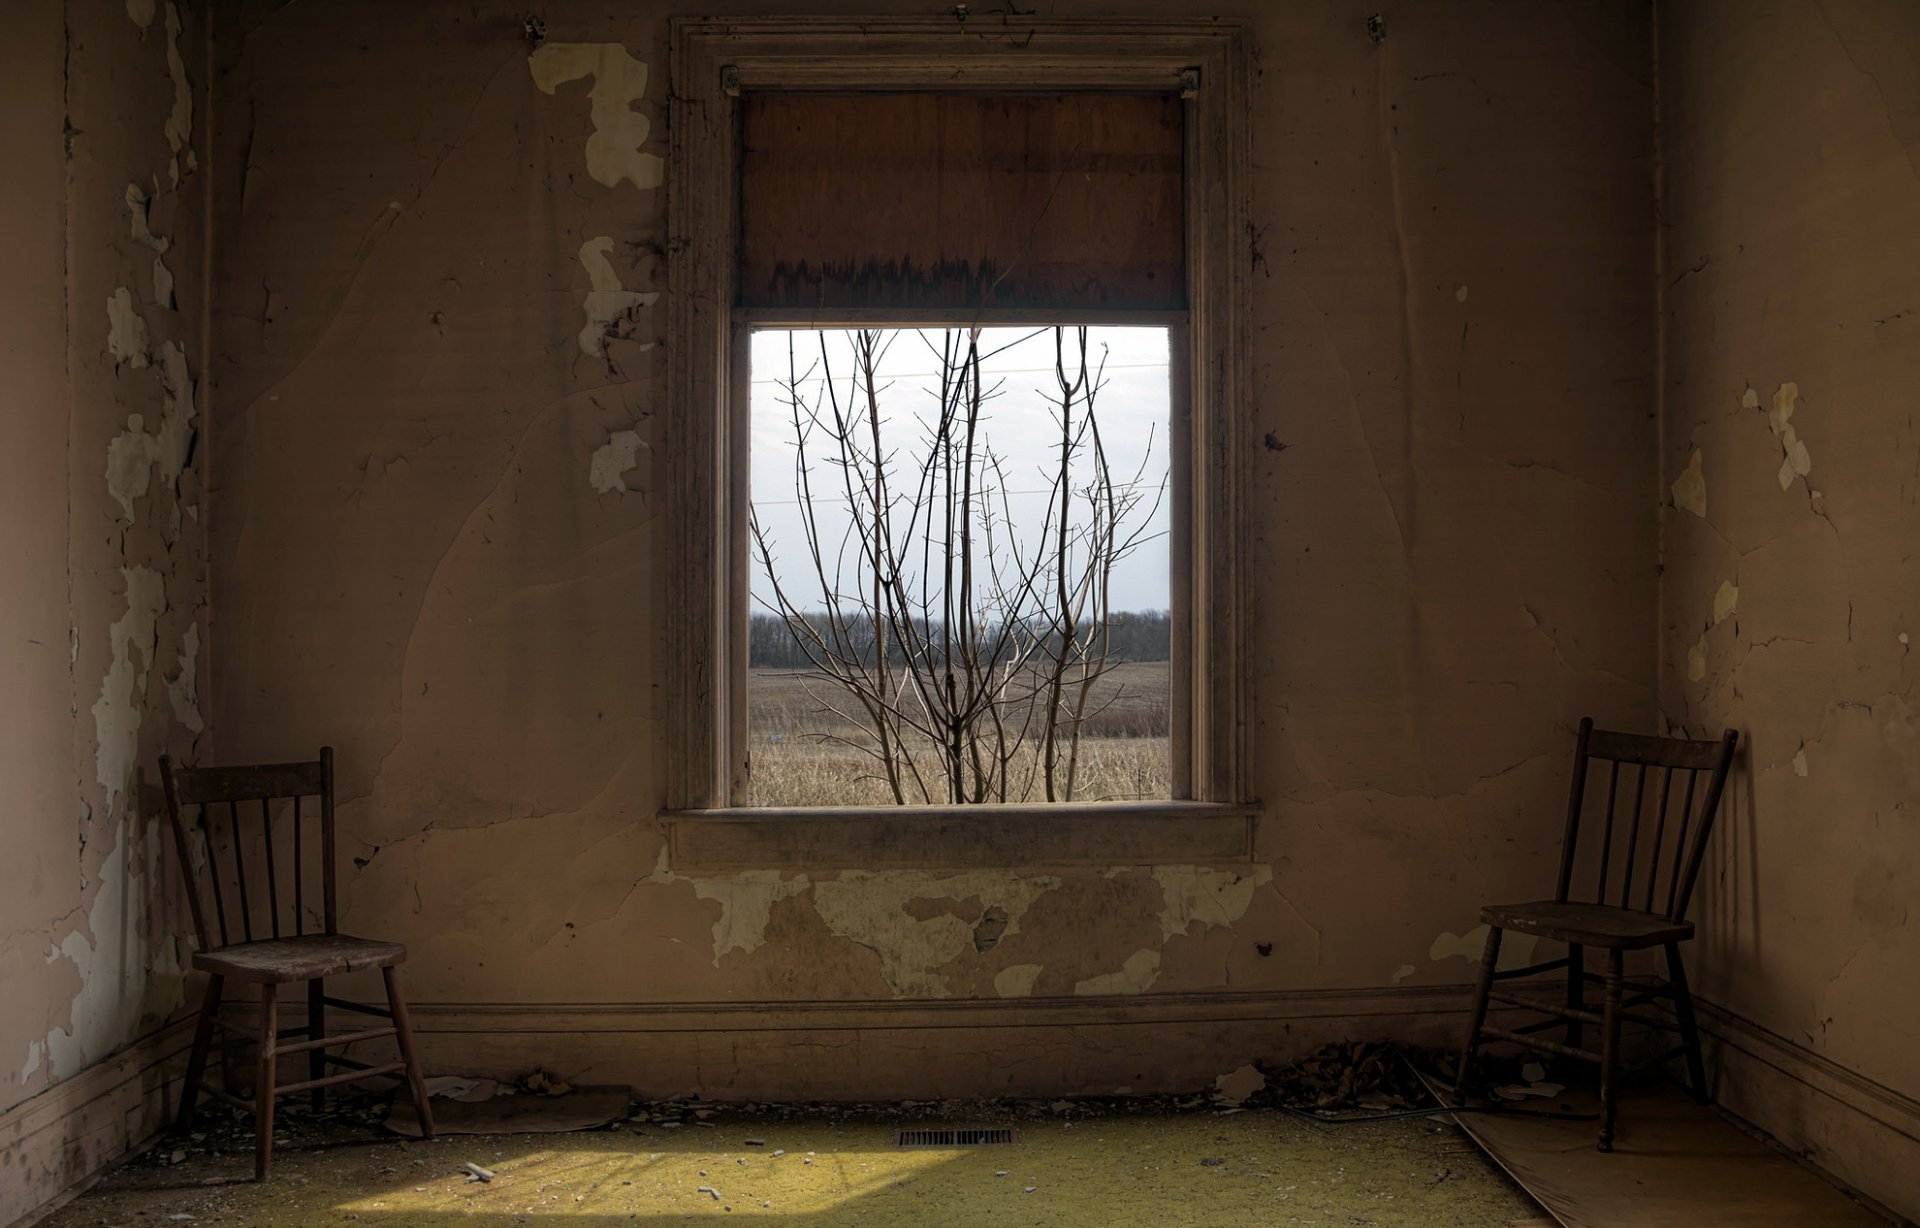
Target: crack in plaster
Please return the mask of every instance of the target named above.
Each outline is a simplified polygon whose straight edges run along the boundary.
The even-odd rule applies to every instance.
[[[657,188],[663,180],[664,162],[659,156],[640,151],[650,133],[650,120],[633,107],[644,96],[649,66],[631,57],[620,43],[573,43],[547,42],[529,54],[528,65],[534,83],[544,93],[553,96],[560,85],[585,78],[593,82],[588,94],[593,131],[586,141],[585,158],[590,177],[610,188],[625,180],[640,189]]]

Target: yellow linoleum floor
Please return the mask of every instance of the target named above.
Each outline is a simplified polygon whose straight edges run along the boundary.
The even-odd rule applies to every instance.
[[[1498,1228],[1539,1222],[1542,1212],[1452,1125],[1421,1119],[1327,1127],[1265,1108],[1246,1111],[1011,1113],[982,1107],[976,1113],[894,1120],[886,1115],[812,1116],[718,1112],[708,1120],[675,1128],[639,1121],[585,1133],[443,1137],[423,1142],[398,1139],[367,1123],[293,1126],[267,1185],[250,1184],[250,1158],[237,1131],[199,1147],[180,1136],[122,1167],[45,1222],[45,1228],[181,1224],[280,1227],[353,1224],[415,1228],[559,1224],[617,1228],[722,1219],[774,1225],[937,1225],[943,1228],[1007,1228],[1011,1225],[1264,1225]],[[894,1126],[1011,1125],[1021,1131],[1018,1145],[960,1150],[897,1150]],[[491,1182],[469,1181],[461,1166],[471,1161],[493,1172]]]

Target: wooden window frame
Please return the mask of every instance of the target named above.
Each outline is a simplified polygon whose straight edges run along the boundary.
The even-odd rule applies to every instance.
[[[669,652],[667,812],[675,852],[718,864],[753,864],[807,848],[802,860],[832,860],[816,833],[853,822],[846,855],[882,852],[872,836],[889,822],[920,832],[964,828],[968,812],[1001,811],[994,828],[1016,819],[1041,828],[1049,816],[1079,815],[1126,825],[1142,860],[1182,851],[1217,861],[1251,857],[1242,511],[1248,422],[1248,77],[1245,33],[1238,23],[1216,20],[1111,19],[957,23],[954,18],[796,19],[675,19],[671,25],[667,455],[674,458],[667,525],[675,558],[665,631]],[[1175,801],[1011,807],[911,806],[780,809],[746,807],[746,657],[750,558],[747,546],[747,335],[752,328],[951,324],[959,312],[747,312],[733,309],[740,157],[737,98],[747,91],[1178,91],[1185,98],[1186,312],[974,311],[968,321],[983,324],[1156,324],[1170,328],[1172,504],[1170,521],[1175,617],[1171,724]],[[689,824],[736,841],[704,858],[682,829]],[[1164,844],[1152,834],[1177,831],[1199,836]],[[1070,860],[1068,849],[1050,849],[1047,860]],[[881,828],[858,827],[869,814]]]

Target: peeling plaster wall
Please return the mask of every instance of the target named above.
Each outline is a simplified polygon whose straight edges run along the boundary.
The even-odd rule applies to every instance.
[[[663,861],[664,610],[674,582],[661,532],[664,278],[665,18],[682,9],[567,0],[543,8],[549,44],[530,56],[519,8],[492,3],[249,5],[223,51],[216,119],[215,463],[212,729],[228,762],[339,748],[346,926],[407,940],[415,995],[428,1005],[759,1003],[1138,997],[1447,986],[1467,980],[1469,960],[1441,938],[1473,929],[1478,903],[1547,882],[1571,729],[1581,714],[1643,726],[1654,709],[1655,592],[1650,28],[1644,7],[1604,3],[1387,5],[1385,41],[1368,38],[1371,1],[1256,6],[1253,220],[1244,255],[1254,272],[1251,545],[1260,845],[1257,865],[690,874]],[[597,1073],[647,1082],[647,1055],[629,1050]],[[889,1067],[938,1078],[926,1055],[888,1050]],[[1114,4],[1054,3],[1046,15],[1111,13]],[[926,11],[872,2],[825,6],[835,13]],[[1127,7],[1137,14],[1214,11],[1198,3]],[[713,1090],[730,1078],[711,1062],[689,1078]],[[567,1040],[539,1059],[566,1068]]]
[[[206,646],[206,566],[198,373],[203,345],[205,200],[193,115],[205,115],[203,13],[162,0],[142,25],[126,5],[31,2],[10,7],[0,62],[9,107],[0,134],[0,378],[0,626],[6,631],[5,683],[0,692],[0,938],[0,1113],[88,1069],[182,1013],[185,994],[175,868],[163,851],[153,763],[163,749],[189,754],[205,721],[199,707]],[[0,1223],[86,1175],[137,1129],[134,1115],[49,1151],[30,1138],[0,1159]]]
[[[1915,428],[1920,346],[1920,9],[1897,0],[1802,0],[1760,7],[1730,1],[1666,6],[1661,31],[1668,377],[1662,455],[1676,504],[1665,512],[1661,703],[1669,722],[1700,734],[1736,726],[1746,746],[1702,881],[1699,992],[1738,1016],[1895,1094],[1920,1099],[1920,1053],[1911,1040],[1920,950],[1913,914],[1920,856],[1920,747],[1912,640],[1920,614],[1920,579],[1911,556],[1920,534],[1920,437]],[[1750,1100],[1739,1110],[1830,1164],[1832,1100],[1799,1121],[1782,1101]],[[1704,494],[1696,504],[1678,482],[1691,472]]]

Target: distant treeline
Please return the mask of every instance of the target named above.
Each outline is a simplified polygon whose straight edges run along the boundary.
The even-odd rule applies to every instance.
[[[1164,610],[1118,612],[1109,617],[1109,660],[1120,662],[1168,660],[1170,651],[1170,613]],[[781,668],[805,668],[811,663],[793,629],[777,614],[754,614],[750,621],[749,666],[754,667]],[[872,657],[871,624],[861,623],[851,628],[854,645],[864,657]],[[939,623],[922,624],[922,634],[935,643],[939,642]],[[824,614],[815,625],[825,627]]]

